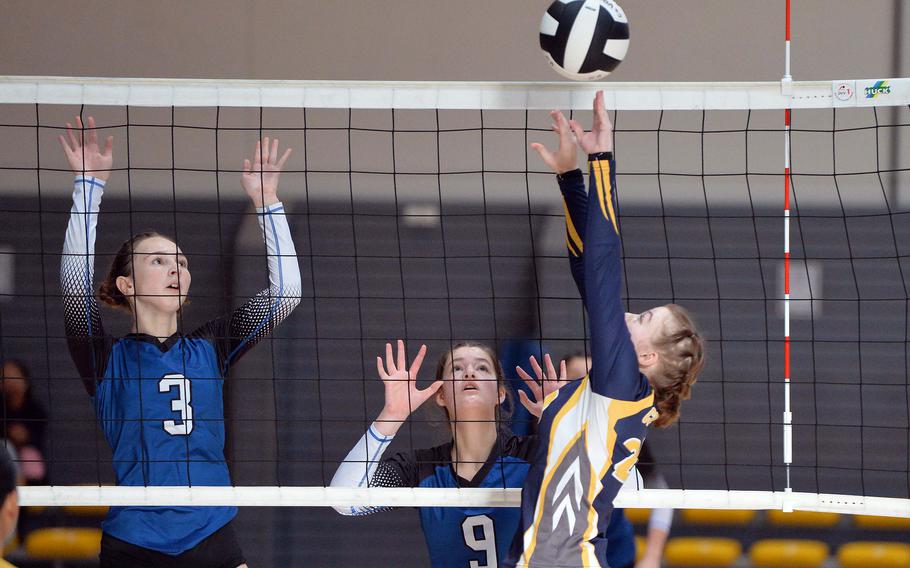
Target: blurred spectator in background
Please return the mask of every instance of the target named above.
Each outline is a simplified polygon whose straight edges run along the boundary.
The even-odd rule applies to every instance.
[[[0,374],[0,391],[3,397],[3,412],[0,427],[0,436],[11,442],[17,453],[21,472],[27,484],[36,485],[46,484],[46,467],[43,455],[46,424],[46,414],[43,408],[35,399],[32,393],[29,370],[22,362],[14,359],[5,359],[2,364],[2,374]]]
[[[18,519],[19,511],[19,505],[17,489],[17,469],[9,453],[4,446],[0,443],[0,548],[4,547],[14,534]],[[12,564],[0,558],[0,568],[15,568]]]

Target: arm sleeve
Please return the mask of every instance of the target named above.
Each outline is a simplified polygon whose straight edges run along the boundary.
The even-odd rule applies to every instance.
[[[648,444],[644,444],[641,449],[638,465],[638,469],[643,476],[645,487],[652,489],[668,489],[669,485],[657,466],[651,453]],[[649,529],[653,528],[661,530],[669,534],[672,524],[674,511],[670,508],[664,509],[652,509],[649,522]]]
[[[338,468],[331,482],[331,487],[410,487],[416,485],[416,464],[404,454],[399,454],[390,459],[380,460],[394,437],[381,436],[372,424],[366,432],[350,451]],[[387,507],[351,506],[349,507],[334,507],[338,513],[348,516],[361,516],[392,509]]]
[[[582,300],[586,305],[586,299],[584,281],[584,242],[586,229],[587,194],[585,190],[583,173],[577,169],[557,176],[558,183],[563,199],[563,207],[566,225],[566,243],[571,273],[580,294]]]
[[[592,363],[591,388],[596,393],[616,400],[639,400],[650,391],[639,371],[637,358],[625,320],[625,312],[621,299],[622,272],[619,229],[617,214],[618,206],[615,191],[615,164],[610,153],[589,155],[590,183],[585,227],[584,284],[586,292],[592,292],[585,300],[590,323]]]
[[[64,311],[65,329],[69,349],[73,360],[90,393],[93,394],[95,381],[104,375],[105,336],[97,303],[93,292],[94,256],[97,222],[105,183],[97,178],[78,176],[74,182],[73,201],[62,254],[60,278]]]
[[[269,286],[232,313],[224,324],[226,332],[216,334],[221,343],[222,355],[225,369],[235,362],[253,346],[273,331],[276,326],[286,318],[301,301],[301,279],[296,250],[292,239],[283,204],[279,202],[263,208],[257,208],[258,219],[267,251]]]

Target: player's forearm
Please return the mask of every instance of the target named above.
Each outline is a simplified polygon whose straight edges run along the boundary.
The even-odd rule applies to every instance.
[[[381,435],[373,424],[355,445],[354,445],[336,471],[331,482],[331,487],[369,487],[382,456],[389,446],[394,437]],[[367,514],[375,510],[365,507],[334,507],[337,512],[344,515],[354,515]]]
[[[101,200],[105,184],[102,180],[88,176],[76,176],[74,181],[73,200],[62,253],[60,278],[68,336],[90,336],[98,332],[93,323],[98,322],[99,318],[97,307],[93,292],[94,257],[97,223]]]
[[[272,298],[279,299],[288,304],[288,309],[292,309],[300,303],[301,289],[301,279],[297,255],[284,207],[281,202],[277,201],[257,209],[258,218],[266,247],[269,276],[270,290]]]
[[[662,559],[665,546],[668,538],[669,532],[657,527],[649,527],[647,538],[646,547],[642,557],[651,560],[659,565]]]
[[[616,204],[614,192],[611,153],[590,155],[590,168],[591,172],[586,215],[584,267],[584,285],[587,295],[587,306],[589,315],[593,320],[600,320],[603,324],[598,326],[598,330],[613,332],[613,319],[623,320],[624,309],[621,303],[621,277],[622,273]],[[596,331],[592,326],[592,334]]]
[[[566,226],[566,242],[571,273],[584,303],[586,299],[584,280],[584,244],[586,220],[587,196],[584,185],[584,178],[580,169],[576,169],[557,176],[558,183],[563,199],[563,204]]]

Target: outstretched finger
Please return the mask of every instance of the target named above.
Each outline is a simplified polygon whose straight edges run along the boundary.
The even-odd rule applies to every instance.
[[[291,154],[293,149],[289,148],[285,150],[285,151],[280,160],[277,162],[276,167],[278,170],[282,170],[285,163]]]
[[[537,376],[538,381],[543,381],[545,377],[544,376],[543,371],[536,359],[533,355],[530,358],[530,362],[533,369]]]
[[[557,375],[551,358],[549,354],[545,354],[544,359],[545,364],[547,371],[547,378],[550,380],[559,380]]]
[[[388,376],[385,370],[382,360],[382,356],[377,356],[376,359],[377,367],[377,371],[380,378],[384,381]]]
[[[534,395],[536,400],[540,400],[541,396],[541,388],[540,384],[524,371],[520,366],[516,366],[516,371],[519,376],[529,388]]]
[[[541,158],[548,167],[555,168],[555,159],[552,152],[542,144],[538,143],[532,143],[531,148],[535,150],[539,154]]]
[[[427,388],[417,392],[415,398],[415,402],[414,407],[415,409],[420,406],[429,399],[438,393],[444,384],[444,381],[438,380],[429,385]]]
[[[81,116],[76,116],[76,128],[79,132],[79,136],[76,138],[79,142],[79,147],[84,146],[86,141],[85,132],[85,127],[81,118]]]
[[[387,342],[386,345],[386,364],[387,370],[390,375],[397,372],[394,361],[392,347],[391,343]]]
[[[406,362],[406,358],[404,341],[399,339],[397,342],[397,360],[396,365],[398,370],[403,370],[407,368]]]
[[[582,126],[578,122],[573,119],[569,123],[572,130],[577,140],[581,141],[584,136],[584,130]]]
[[[103,154],[105,157],[109,157],[112,153],[113,145],[113,136],[109,136],[106,140],[104,149]]]
[[[272,145],[269,153],[270,159],[269,163],[275,165],[278,154],[279,139],[275,138],[272,142]]]
[[[522,404],[528,411],[532,415],[539,418],[542,412],[542,402],[538,401],[532,401],[523,391],[519,391],[519,399]]]
[[[68,154],[73,151],[63,134],[60,135],[58,135],[58,140],[66,153]]]
[[[89,116],[87,121],[88,131],[88,140],[90,144],[97,144],[97,132],[95,128],[95,122],[93,116]]]
[[[67,135],[69,139],[70,145],[70,149],[74,151],[80,147],[79,143],[73,132],[73,127],[71,123],[67,123]]]
[[[566,118],[561,111],[553,111],[551,114],[555,120],[556,130],[560,136],[561,140],[570,138],[572,133],[570,123]]]
[[[567,368],[566,361],[562,360],[560,363],[560,369],[559,382],[567,382]]]
[[[530,145],[532,149],[533,149],[546,161],[552,156],[552,152],[544,145],[540,143],[531,143]]]
[[[249,159],[244,159],[243,164],[243,171],[246,175],[251,173],[251,163]]]
[[[409,370],[409,376],[412,380],[416,380],[417,375],[421,366],[427,351],[426,344],[422,345],[414,359],[411,366]]]
[[[261,149],[261,141],[257,140],[254,152],[253,165],[254,170],[259,171],[261,168],[261,162],[262,158]]]
[[[264,137],[264,138],[261,144],[261,151],[262,153],[261,160],[263,164],[269,164],[269,159],[270,141],[269,137]]]

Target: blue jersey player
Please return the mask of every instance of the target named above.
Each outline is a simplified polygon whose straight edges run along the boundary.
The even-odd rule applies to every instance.
[[[283,320],[300,301],[301,283],[296,254],[282,205],[276,196],[280,172],[291,151],[278,155],[278,140],[257,142],[254,158],[244,162],[242,185],[256,208],[268,255],[269,287],[226,317],[215,319],[186,334],[178,326],[181,309],[189,291],[191,276],[186,259],[175,242],[154,232],[140,233],[123,243],[98,294],[104,302],[130,313],[133,330],[122,338],[106,335],[92,289],[96,230],[102,194],[112,166],[112,138],[108,138],[103,149],[99,147],[93,119],[89,117],[86,131],[77,117],[77,132],[68,124],[67,135],[59,137],[71,168],[76,175],[72,208],[62,256],[61,275],[66,329],[70,352],[92,400],[98,420],[111,447],[117,483],[124,486],[227,486],[231,483],[224,453],[223,382],[232,364]],[[103,523],[100,567],[155,567],[232,568],[247,566],[230,523],[236,513],[235,507],[112,507]]]
[[[378,417],[350,451],[333,478],[332,486],[361,487],[428,487],[447,488],[470,487],[491,488],[522,487],[529,468],[529,459],[536,441],[534,437],[513,436],[502,429],[501,405],[507,395],[501,366],[492,349],[485,345],[473,342],[458,344],[440,358],[436,372],[436,381],[422,391],[416,387],[417,373],[427,350],[422,346],[409,369],[406,360],[403,342],[398,341],[397,358],[388,343],[385,364],[377,357],[377,366],[385,387],[385,405]],[[513,508],[476,507],[420,507],[419,514],[433,568],[495,568],[506,555],[519,523],[520,509]],[[453,441],[433,448],[400,453],[383,459],[383,455],[402,424],[414,410],[431,398],[446,411]],[[347,515],[371,514],[385,509],[372,507],[337,507],[338,512]]]
[[[540,441],[522,492],[521,527],[504,567],[604,567],[605,531],[613,510],[613,500],[637,460],[648,426],[667,427],[678,419],[680,402],[688,397],[703,363],[703,342],[686,311],[675,305],[660,306],[639,314],[625,313],[621,299],[621,261],[611,123],[603,104],[603,92],[598,92],[594,102],[593,130],[585,133],[578,123],[568,121],[556,110],[552,114],[560,148],[553,153],[540,144],[532,145],[557,174],[565,202],[570,267],[589,316],[592,367],[587,376],[564,386],[545,398],[539,425]],[[591,189],[585,195],[583,175],[576,168],[575,140],[589,156]]]

